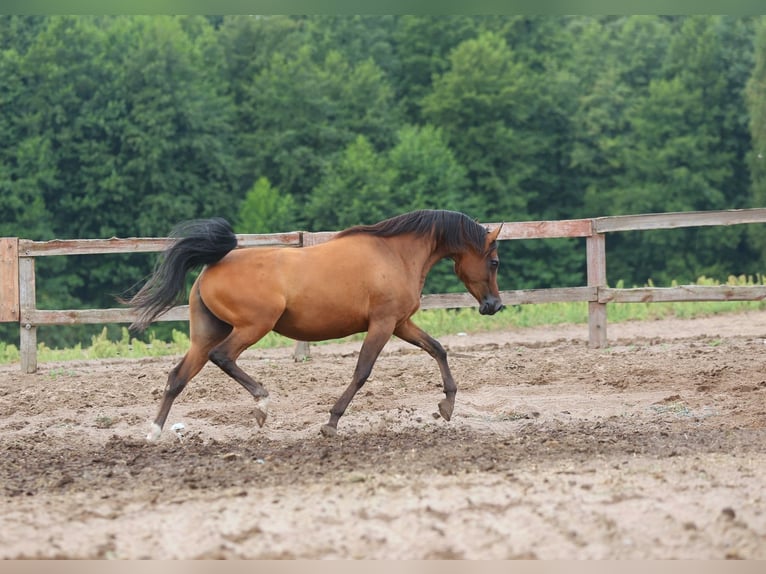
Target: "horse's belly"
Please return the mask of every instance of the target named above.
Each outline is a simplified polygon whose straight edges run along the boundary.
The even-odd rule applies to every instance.
[[[307,341],[319,341],[340,338],[367,330],[368,324],[366,319],[343,316],[331,316],[326,314],[322,316],[290,313],[288,310],[280,319],[272,330],[282,335],[293,339]]]

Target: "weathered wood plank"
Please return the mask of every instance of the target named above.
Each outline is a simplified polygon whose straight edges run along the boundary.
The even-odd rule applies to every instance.
[[[159,252],[166,250],[173,243],[173,239],[167,238],[112,238],[108,239],[82,239],[39,241],[19,240],[19,251],[22,256],[36,257],[41,256],[101,254],[114,253]],[[238,247],[297,247],[301,245],[301,232],[292,232],[288,233],[260,234],[238,234]]]
[[[630,303],[643,302],[704,301],[757,301],[766,299],[766,286],[683,286],[668,288],[647,288],[625,289],[582,287],[502,291],[501,295],[504,305],[514,305],[565,302]],[[22,323],[34,326],[60,324],[130,323],[135,318],[133,310],[126,308],[63,310],[23,310],[21,319]],[[468,293],[424,295],[421,299],[421,309],[478,307],[476,300]],[[188,305],[179,305],[159,317],[156,321],[188,321]]]
[[[501,240],[526,239],[581,237],[589,237],[592,233],[592,219],[577,219],[575,220],[547,221],[509,222],[504,223],[498,238]],[[486,225],[493,230],[500,223],[491,223]]]
[[[120,253],[153,252],[164,251],[173,241],[165,238],[112,238],[110,239],[83,239],[42,241],[20,240],[19,251],[21,256],[31,257],[44,256]]]
[[[746,223],[766,223],[766,207],[753,209],[632,215],[584,219],[553,221],[505,222],[498,238],[502,240],[577,237],[587,237],[597,232],[602,233],[616,231],[658,229],[696,226],[727,225]],[[172,238],[111,238],[107,239],[81,239],[41,241],[19,240],[18,248],[20,256],[31,256],[76,255],[114,253],[156,252],[162,251],[172,244]],[[327,241],[338,233],[334,231],[312,232],[296,232],[261,234],[238,234],[239,247],[270,246],[296,247],[313,245]],[[497,227],[501,223],[488,223],[489,228]]]
[[[606,264],[606,243],[604,234],[596,234],[586,238],[587,283],[589,287],[598,288],[605,287],[607,283]],[[607,344],[607,313],[606,304],[596,301],[588,301],[589,346],[593,348],[604,348]]]
[[[20,327],[20,363],[22,372],[29,373],[35,372],[37,368],[37,344],[36,327],[23,321],[24,313],[35,308],[36,300],[35,259],[22,256],[19,260],[19,295],[20,313],[22,320]]]
[[[305,341],[297,341],[293,354],[293,358],[295,362],[301,362],[310,359],[310,343]]]
[[[333,238],[338,232],[332,231],[325,231],[321,232],[303,232],[302,237],[302,246],[307,247],[318,244],[326,242]]]
[[[504,305],[514,305],[563,302],[579,302],[597,300],[597,289],[588,287],[570,287],[564,288],[518,290],[501,291],[500,295]],[[478,307],[477,301],[468,293],[450,293],[448,294],[439,294],[425,295],[421,297],[421,309]]]
[[[760,301],[766,299],[766,286],[732,286],[728,285],[712,286],[687,285],[663,288],[647,288],[617,289],[605,288],[599,289],[598,298],[599,303],[635,303],[658,302],[707,301]]]
[[[64,325],[79,324],[128,323],[134,321],[135,315],[132,309],[124,308],[114,308],[110,309],[52,310],[27,309],[22,312],[22,322],[33,326],[59,324]],[[500,295],[504,304],[509,305],[561,302],[578,302],[595,300],[597,296],[597,289],[588,287],[573,287],[569,288],[520,290],[501,291]],[[468,293],[454,293],[452,294],[424,295],[421,299],[421,309],[478,307],[476,300]],[[156,321],[188,321],[188,305],[180,305],[173,308],[156,319]]]
[[[620,231],[666,229],[686,227],[730,225],[748,223],[766,223],[766,208],[754,208],[752,209],[728,210],[697,212],[686,212],[664,213],[602,217],[594,219],[593,228],[594,232],[602,233]]]
[[[127,308],[112,308],[107,309],[59,310],[48,310],[30,309],[22,312],[22,322],[33,326],[44,325],[103,324],[110,323],[131,323],[135,318],[134,310]],[[174,307],[156,319],[157,322],[170,321],[187,321],[189,317],[188,304]]]
[[[238,234],[238,248],[249,247],[298,247],[302,246],[302,238],[303,232],[289,232],[285,233],[257,234]]]
[[[18,244],[18,238],[12,237],[0,238],[0,322],[18,322],[20,317],[19,296]]]
[[[592,219],[580,219],[576,220],[548,221],[504,222],[498,238],[500,240],[554,238],[579,237],[589,237],[592,233]],[[321,232],[303,232],[303,246],[309,246],[326,242],[333,238],[338,232],[334,231],[325,231]],[[494,229],[502,224],[501,223],[486,223],[487,228]]]

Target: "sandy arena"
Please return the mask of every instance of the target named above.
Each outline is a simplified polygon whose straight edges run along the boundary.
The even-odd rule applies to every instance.
[[[340,422],[338,436],[329,440],[318,433],[332,405],[350,380],[360,343],[313,346],[311,361],[294,363],[291,348],[247,351],[239,363],[271,391],[270,417],[262,429],[255,425],[251,395],[209,364],[176,401],[158,444],[144,442],[168,373],[179,357],[41,364],[38,374],[21,375],[18,365],[0,366],[0,558],[145,558],[636,559],[645,558],[766,559],[766,311],[693,320],[670,320],[609,325],[609,349],[588,349],[586,325],[539,328],[443,338],[459,388],[454,415],[450,423],[434,416],[443,393],[436,363],[423,352],[395,340],[386,347],[370,378]]]

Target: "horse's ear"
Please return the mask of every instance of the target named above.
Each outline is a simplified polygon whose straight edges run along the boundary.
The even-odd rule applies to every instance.
[[[490,244],[496,241],[503,226],[503,223],[502,223],[493,230],[489,231],[487,238],[487,243]]]

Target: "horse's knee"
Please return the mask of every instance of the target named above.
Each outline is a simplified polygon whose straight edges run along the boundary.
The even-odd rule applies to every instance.
[[[182,370],[183,362],[174,368],[169,374],[165,389],[165,394],[174,399],[178,396],[185,387],[188,381],[188,378],[183,376]]]
[[[434,341],[433,350],[433,355],[437,361],[447,361],[447,352],[444,348],[438,341]]]
[[[359,369],[354,373],[353,382],[356,391],[362,388],[362,387],[368,379],[372,372],[372,366]]]
[[[217,366],[225,370],[225,367],[230,364],[231,360],[228,356],[223,350],[218,348],[215,348],[208,352],[208,359],[212,362]]]

